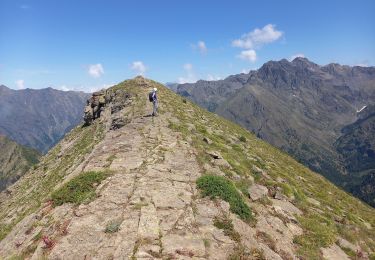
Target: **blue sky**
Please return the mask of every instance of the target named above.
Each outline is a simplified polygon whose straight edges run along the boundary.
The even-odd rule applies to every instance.
[[[351,65],[375,66],[375,1],[309,1],[305,0],[297,1],[170,1],[56,0],[0,0],[0,83],[15,89],[52,87],[65,90],[72,89],[89,91],[116,83],[139,74],[163,82],[190,82],[200,79],[216,79],[258,68],[267,61],[302,55],[315,62],[322,65],[334,62]]]

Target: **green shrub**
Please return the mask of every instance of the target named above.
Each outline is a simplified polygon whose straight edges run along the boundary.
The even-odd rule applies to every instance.
[[[242,142],[246,142],[247,140],[245,136],[240,136],[239,140]]]
[[[75,177],[67,183],[65,184],[59,189],[52,193],[51,198],[52,196],[53,205],[58,206],[67,203],[81,204],[81,203],[89,201],[96,197],[95,189],[94,184],[98,185],[103,180],[107,177],[107,173],[101,172],[89,171],[91,172],[85,172]]]
[[[230,204],[230,209],[233,213],[237,214],[240,218],[246,221],[252,220],[252,216],[251,209],[247,206],[242,197],[232,182],[221,176],[209,175],[204,175],[197,180],[197,184],[198,188],[202,190],[202,196],[208,196],[212,199],[216,197],[220,198],[226,201]]]

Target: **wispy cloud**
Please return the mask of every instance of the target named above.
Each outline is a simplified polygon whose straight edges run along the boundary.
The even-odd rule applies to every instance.
[[[25,88],[24,84],[24,80],[20,79],[18,80],[15,81],[15,82],[17,89],[24,89]]]
[[[264,45],[275,41],[279,39],[283,34],[283,32],[275,29],[275,25],[269,24],[268,24],[261,29],[257,28],[252,31],[248,33],[243,34],[239,39],[236,39],[232,41],[232,46],[247,49],[251,49],[260,47]]]
[[[136,72],[137,75],[141,75],[143,76],[147,70],[147,68],[142,61],[134,61],[131,66],[131,69]]]
[[[187,63],[183,65],[183,68],[186,74],[186,76],[178,78],[178,83],[180,84],[189,83],[193,83],[197,81],[193,68],[193,65],[191,63]]]
[[[257,57],[256,54],[256,52],[254,50],[250,49],[251,50],[247,50],[241,51],[241,52],[237,57],[243,60],[249,61],[251,62],[255,62]]]
[[[102,65],[99,63],[97,64],[95,64],[89,65],[88,70],[88,74],[94,78],[98,78],[102,76],[104,74],[104,70]]]
[[[83,91],[89,93],[91,93],[102,89],[106,89],[114,85],[114,83],[110,83],[112,84],[102,84],[94,86],[76,85],[68,85],[64,84],[59,86],[50,86],[52,87],[59,90],[64,91]]]
[[[296,53],[298,54],[292,55],[289,59],[289,61],[293,61],[294,59],[298,57],[305,58],[305,55],[301,53]]]
[[[192,44],[191,46],[194,50],[198,50],[201,54],[206,54],[208,50],[205,42],[200,40],[200,42],[199,40],[196,44]]]
[[[355,65],[356,66],[365,67],[369,67],[369,65],[368,64],[360,63]]]

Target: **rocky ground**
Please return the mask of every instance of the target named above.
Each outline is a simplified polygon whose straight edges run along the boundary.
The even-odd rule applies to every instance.
[[[252,210],[255,221],[251,223],[245,222],[230,210],[229,204],[222,200],[201,196],[196,184],[197,179],[208,171],[217,175],[226,176],[224,169],[232,169],[231,164],[221,156],[219,151],[204,150],[212,160],[202,163],[201,159],[202,153],[194,144],[194,138],[177,131],[170,125],[177,124],[181,121],[173,107],[164,103],[168,98],[163,99],[164,89],[160,94],[160,113],[158,117],[151,117],[147,114],[152,111],[152,103],[148,102],[147,95],[151,82],[138,77],[134,82],[138,84],[140,96],[128,99],[128,106],[113,110],[117,103],[108,106],[100,122],[93,123],[105,125],[105,135],[80,162],[70,167],[63,180],[53,190],[59,189],[62,185],[83,172],[94,171],[106,171],[110,176],[96,186],[97,198],[86,204],[75,205],[67,203],[57,207],[47,199],[42,202],[40,207],[16,224],[4,239],[0,241],[0,257],[7,259],[17,255],[25,258],[36,259],[46,258],[51,259],[296,259],[300,257],[294,239],[305,232],[298,218],[306,212],[295,206],[292,199],[280,189],[273,190],[250,176],[245,200]],[[365,259],[370,256],[358,244],[354,244],[339,236],[337,242],[320,249],[319,255],[327,259],[351,259],[342,248],[348,248],[355,253],[362,252],[358,259]],[[260,174],[262,179],[273,181],[274,176],[254,165],[252,170]],[[61,144],[61,154],[72,144],[72,140],[64,140]],[[230,224],[224,228],[218,226],[217,220],[226,220]],[[320,201],[309,197],[310,205],[320,206]],[[11,217],[3,215],[3,222],[11,223]],[[193,132],[196,127],[192,121],[187,131]],[[241,176],[234,174],[231,178],[240,180]],[[276,181],[280,183],[287,181],[280,177]],[[216,142],[206,137],[205,143]],[[3,213],[5,206],[0,204]],[[119,121],[127,123],[118,125]]]

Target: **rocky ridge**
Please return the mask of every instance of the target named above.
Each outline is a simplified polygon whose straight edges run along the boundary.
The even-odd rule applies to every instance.
[[[334,186],[321,177],[305,168],[283,153],[258,139],[242,128],[212,114],[185,100],[153,81],[138,77],[133,80],[125,81],[109,89],[111,100],[101,118],[88,127],[79,126],[73,130],[43,158],[36,168],[30,171],[5,193],[0,193],[0,257],[7,259],[14,257],[37,259],[44,257],[50,259],[294,259],[298,258],[311,259],[349,259],[353,257],[365,260],[374,255],[374,210]],[[101,171],[106,178],[89,186],[95,191],[90,198],[82,203],[56,203],[56,194],[79,177]],[[231,198],[226,197],[224,186],[216,186],[223,197],[204,197],[196,183],[203,176],[209,176],[225,182],[250,211],[250,218],[245,221],[238,212],[234,212]],[[160,113],[158,117],[150,117],[151,106],[147,99],[147,93],[153,86],[159,89]]]

